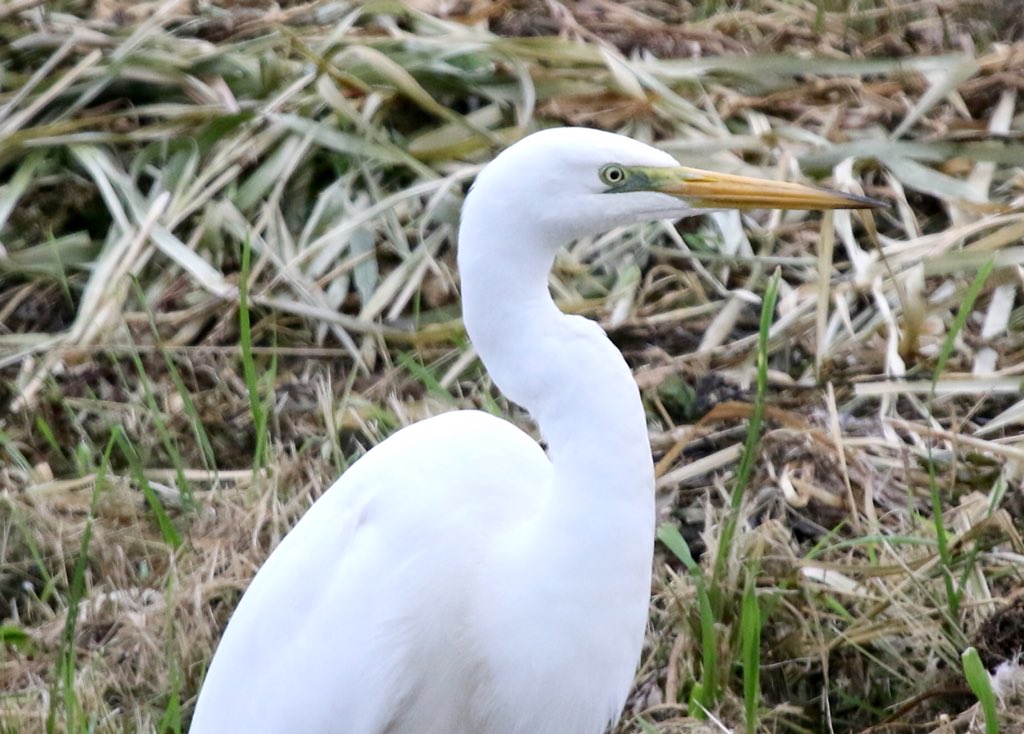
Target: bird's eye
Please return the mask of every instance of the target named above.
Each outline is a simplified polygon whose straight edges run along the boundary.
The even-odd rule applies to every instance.
[[[608,185],[613,186],[620,184],[626,179],[626,172],[623,167],[617,164],[608,164],[601,168],[599,174],[602,182]]]

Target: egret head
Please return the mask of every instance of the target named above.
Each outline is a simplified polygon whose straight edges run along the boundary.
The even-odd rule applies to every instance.
[[[503,227],[526,236],[522,239],[542,243],[553,249],[579,237],[596,234],[615,227],[655,219],[680,218],[711,210],[733,208],[828,209],[873,207],[879,203],[862,197],[789,183],[722,174],[681,166],[670,154],[623,136],[584,128],[559,128],[534,133],[508,148],[480,173],[467,200],[463,216],[464,228],[484,225],[493,233]]]

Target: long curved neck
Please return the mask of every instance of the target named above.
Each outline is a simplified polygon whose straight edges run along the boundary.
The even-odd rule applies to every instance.
[[[499,389],[530,412],[547,442],[553,471],[545,502],[529,522],[516,524],[495,546],[494,569],[503,576],[503,602],[480,613],[494,625],[522,624],[521,614],[529,614],[535,625],[565,643],[583,668],[608,671],[603,679],[606,710],[596,712],[602,728],[619,717],[642,648],[650,588],[655,518],[653,469],[642,401],[627,364],[596,323],[560,313],[546,288],[556,243],[544,241],[544,226],[512,221],[509,213],[483,215],[464,209],[459,248],[464,322],[474,345]],[[526,651],[526,665],[542,671],[546,664],[542,651]],[[587,695],[593,695],[591,675],[583,674]],[[600,614],[578,616],[577,608],[600,610]],[[569,684],[559,671],[558,684]]]
[[[653,471],[644,412],[638,389],[625,360],[597,324],[583,318],[563,315],[551,300],[546,281],[556,248],[538,240],[544,236],[528,223],[484,222],[465,217],[460,238],[459,264],[462,280],[464,322],[471,339],[498,387],[511,399],[527,409],[538,424],[555,470],[554,508],[563,507],[577,517],[589,515],[579,502],[603,504],[626,513],[618,520],[646,524],[653,533]]]

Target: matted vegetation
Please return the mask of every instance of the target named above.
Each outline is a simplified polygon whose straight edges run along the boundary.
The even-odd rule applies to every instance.
[[[656,1],[355,3],[9,0],[0,14],[0,731],[184,731],[214,644],[246,584],[277,541],[344,467],[403,424],[460,406],[492,409],[529,428],[528,419],[494,391],[460,328],[453,240],[461,196],[482,163],[527,130],[551,124],[593,125],[652,141],[693,166],[825,183],[892,202],[870,215],[759,212],[635,228],[576,244],[559,260],[550,284],[563,308],[598,318],[630,360],[648,406],[662,517],[649,640],[621,732],[743,731],[784,732],[1022,731],[1024,686],[1011,663],[1024,645],[1024,336],[1024,186],[1022,5],[949,1],[682,3]]]

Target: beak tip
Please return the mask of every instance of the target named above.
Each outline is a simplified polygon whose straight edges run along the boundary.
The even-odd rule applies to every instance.
[[[886,208],[890,205],[886,202],[878,199],[855,194],[845,194],[852,205],[846,208],[862,210]]]

